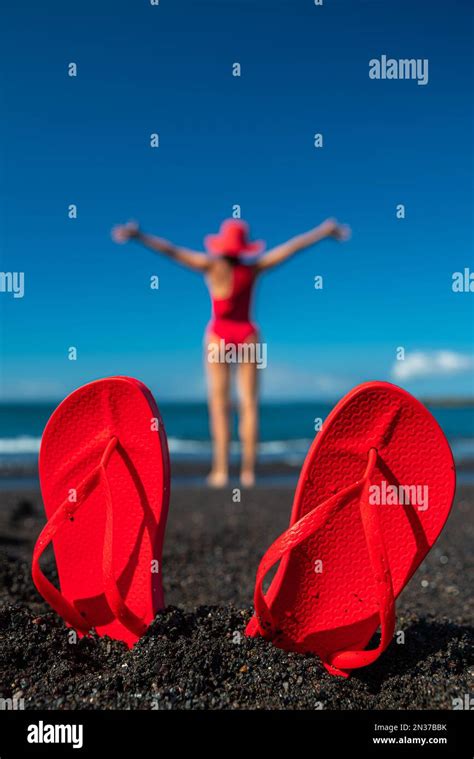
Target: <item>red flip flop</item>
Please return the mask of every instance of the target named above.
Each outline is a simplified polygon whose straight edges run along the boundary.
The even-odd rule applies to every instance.
[[[132,646],[143,634],[159,609],[164,607],[161,568],[161,554],[168,509],[170,468],[165,430],[155,401],[150,391],[139,381],[126,377],[113,377],[95,381],[80,388],[67,397],[54,412],[48,422],[42,437],[39,462],[42,495],[48,520],[37,541],[33,554],[32,575],[37,589],[57,613],[82,635],[94,629],[99,635],[121,640]],[[53,541],[61,591],[43,575],[39,562],[41,555]]]
[[[279,647],[298,652],[318,654],[330,674],[347,676],[350,670],[372,664],[389,645],[395,628],[395,600],[437,539],[449,514],[455,491],[455,470],[452,454],[445,436],[434,418],[422,404],[402,389],[385,382],[369,382],[356,387],[338,403],[328,417],[312,445],[302,469],[294,500],[289,529],[278,538],[267,551],[258,568],[254,598],[255,612],[246,629],[246,634],[252,637],[262,635]],[[262,583],[269,570],[282,560],[267,593],[263,594]],[[371,650],[364,650],[380,625],[381,635],[379,645]]]

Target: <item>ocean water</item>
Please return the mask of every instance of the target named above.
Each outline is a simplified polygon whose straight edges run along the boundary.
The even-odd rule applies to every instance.
[[[297,464],[302,462],[315,435],[315,420],[326,418],[333,405],[319,402],[265,404],[261,405],[259,460]],[[42,432],[49,417],[55,408],[55,404],[34,403],[28,404],[0,404],[0,469],[17,464],[33,464],[37,457]],[[170,452],[175,461],[209,461],[211,451],[206,403],[161,403],[160,408],[168,437]],[[458,407],[429,407],[449,439],[457,463],[474,462],[474,406]],[[236,419],[234,414],[231,456],[236,459],[239,454]]]

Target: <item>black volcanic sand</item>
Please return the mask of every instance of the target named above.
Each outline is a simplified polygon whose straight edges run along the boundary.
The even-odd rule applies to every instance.
[[[64,624],[39,597],[30,578],[29,564],[34,540],[43,522],[41,499],[37,491],[0,494],[0,698],[24,698],[26,708],[77,709],[227,709],[231,708],[308,709],[452,709],[454,700],[472,692],[472,599],[469,592],[472,587],[473,489],[461,488],[445,531],[398,601],[398,629],[405,632],[405,643],[394,643],[376,664],[356,672],[347,680],[329,676],[315,657],[287,653],[260,639],[246,639],[242,632],[250,615],[255,572],[261,553],[288,523],[292,492],[283,488],[260,488],[242,493],[242,503],[233,503],[230,492],[190,488],[174,488],[163,563],[167,606],[131,653],[119,642],[94,637],[70,644]],[[54,574],[54,561],[48,558],[50,572]]]

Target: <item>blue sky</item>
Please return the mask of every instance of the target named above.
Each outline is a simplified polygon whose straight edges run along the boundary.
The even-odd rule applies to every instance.
[[[342,246],[326,241],[262,278],[258,288],[254,312],[268,346],[268,368],[261,373],[265,398],[337,397],[358,382],[370,379],[392,379],[418,395],[472,395],[473,293],[452,293],[452,273],[473,267],[472,49],[469,2],[324,0],[322,8],[307,0],[162,0],[156,8],[146,1],[10,2],[0,34],[1,98],[0,269],[25,272],[24,298],[1,292],[1,397],[57,399],[85,381],[120,373],[140,377],[162,398],[204,398],[202,335],[210,313],[208,294],[199,276],[133,245],[115,246],[108,233],[114,224],[134,217],[146,230],[196,249],[238,203],[255,236],[272,246],[332,215],[353,226],[353,240]],[[369,80],[369,60],[384,55],[395,58],[428,58],[430,82]],[[404,346],[408,360],[402,370],[394,363],[397,347]],[[324,149],[313,148],[313,133],[323,133]],[[160,133],[160,149],[148,147],[152,132]],[[68,204],[77,203],[78,219],[67,219]],[[160,291],[149,289],[149,277],[160,275]],[[324,276],[324,290],[313,289],[314,275]],[[77,62],[78,77],[67,77],[68,63]],[[68,361],[68,346],[77,346],[78,361]],[[398,203],[406,205],[406,219],[394,216]],[[241,78],[231,76],[234,61],[242,65]]]

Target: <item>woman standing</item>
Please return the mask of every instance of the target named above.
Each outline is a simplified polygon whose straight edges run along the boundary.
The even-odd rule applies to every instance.
[[[250,319],[251,296],[256,278],[262,273],[268,271],[300,251],[326,238],[332,238],[341,241],[348,239],[351,230],[332,219],[326,220],[317,227],[282,244],[256,258],[264,250],[264,242],[250,242],[248,225],[240,220],[229,219],[223,222],[218,235],[208,235],[204,242],[208,253],[191,251],[160,238],[146,234],[133,222],[115,227],[112,232],[113,239],[120,244],[134,239],[152,250],[163,254],[181,264],[200,273],[205,277],[212,303],[212,317],[206,331],[205,341],[207,348],[208,400],[213,444],[213,460],[208,482],[211,486],[220,487],[227,485],[230,435],[230,388],[231,364],[225,360],[215,360],[216,355],[225,355],[225,349],[252,344],[257,346],[259,338],[258,328]],[[241,471],[241,485],[248,487],[254,485],[258,426],[258,396],[257,363],[247,348],[244,359],[238,363],[238,387],[240,404],[239,433],[242,448]],[[246,262],[248,257],[253,257],[254,261]],[[209,360],[212,351],[213,360]]]

